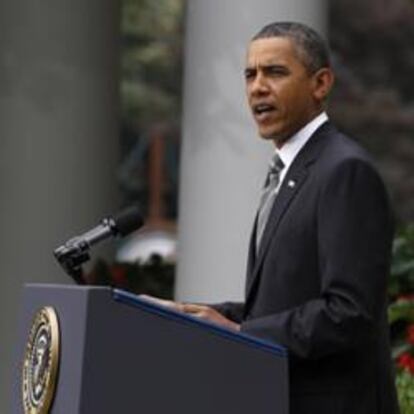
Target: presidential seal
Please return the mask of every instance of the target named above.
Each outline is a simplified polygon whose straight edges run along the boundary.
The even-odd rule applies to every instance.
[[[22,375],[22,386],[24,414],[48,414],[54,396],[59,362],[59,326],[56,311],[51,307],[44,307],[37,312],[34,318],[30,331],[28,342],[27,342]]]

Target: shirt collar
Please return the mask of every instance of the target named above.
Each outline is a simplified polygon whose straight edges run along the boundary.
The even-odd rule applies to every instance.
[[[292,163],[299,152],[317,129],[324,123],[328,120],[327,112],[322,112],[292,136],[292,137],[288,139],[280,149],[276,149],[276,153],[278,154],[282,161],[284,165],[283,173],[287,171]]]

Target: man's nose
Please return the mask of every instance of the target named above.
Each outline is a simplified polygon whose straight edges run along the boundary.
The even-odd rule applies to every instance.
[[[258,72],[252,83],[251,88],[251,93],[254,94],[262,94],[267,93],[269,89],[267,81],[263,73],[259,72]]]

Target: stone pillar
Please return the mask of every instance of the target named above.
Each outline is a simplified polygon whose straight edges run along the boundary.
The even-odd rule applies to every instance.
[[[4,0],[0,7],[0,205],[0,393],[0,412],[9,412],[9,400],[12,368],[11,364],[21,289],[25,282],[71,283],[54,261],[52,251],[60,242],[96,224],[100,217],[112,212],[117,204],[115,173],[118,157],[118,44],[119,6],[117,1],[103,0],[44,0]]]
[[[245,97],[243,73],[246,49],[249,40],[262,26],[273,21],[293,20],[307,23],[321,32],[325,32],[326,5],[324,0],[224,0],[192,0],[187,3],[187,15],[185,61],[183,138],[179,208],[179,260],[176,291],[176,296],[178,300],[211,301],[241,299],[243,291],[249,234],[251,229],[268,162],[273,150],[272,146],[260,140],[248,109]]]

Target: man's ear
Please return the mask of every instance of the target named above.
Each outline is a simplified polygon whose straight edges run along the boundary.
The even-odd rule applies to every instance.
[[[331,90],[334,83],[334,75],[331,69],[327,67],[318,70],[313,76],[313,98],[319,102],[323,102],[328,96]]]

